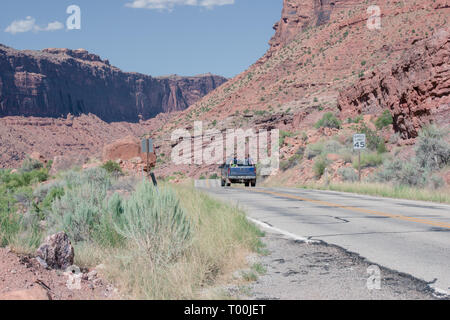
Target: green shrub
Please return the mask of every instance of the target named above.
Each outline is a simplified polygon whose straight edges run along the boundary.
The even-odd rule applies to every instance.
[[[91,184],[101,186],[107,186],[107,187],[111,186],[111,178],[109,173],[105,169],[101,168],[91,168],[80,172],[76,171],[70,171],[66,172],[63,176],[64,181],[66,185],[69,189],[77,186],[81,186],[87,184]]]
[[[427,182],[427,171],[419,166],[415,159],[411,161],[403,161],[399,159],[396,159],[392,161],[386,161],[381,169],[374,175],[374,180],[378,182],[393,182],[398,185],[413,186],[424,186]]]
[[[355,119],[349,118],[347,119],[347,123],[351,124],[352,123],[358,124],[358,123],[362,122],[363,118],[363,117],[364,116],[360,115],[354,118]]]
[[[326,157],[318,157],[314,163],[313,168],[314,173],[316,178],[319,179],[321,178],[325,171],[325,169],[327,166],[327,162],[325,158]]]
[[[189,244],[189,240],[191,233],[191,225],[179,203],[178,199],[173,191],[166,188],[157,190],[150,182],[144,180],[136,189],[129,199],[123,203],[123,213],[115,224],[116,231],[126,239],[135,244],[139,251],[147,255],[153,263],[158,264],[171,261],[179,256]]]
[[[219,179],[219,177],[217,173],[214,173],[210,175],[208,179],[213,179],[211,180]]]
[[[283,171],[285,171],[296,166],[301,163],[302,158],[303,160],[303,155],[301,154],[294,154],[294,155],[290,157],[287,161],[284,161],[280,162],[280,169]]]
[[[121,168],[119,164],[116,162],[109,160],[101,166],[104,169],[109,173],[112,174],[121,174],[123,173]]]
[[[22,172],[30,172],[34,170],[38,170],[43,168],[44,167],[42,163],[40,161],[27,157],[23,162],[21,167],[20,170]]]
[[[42,205],[45,209],[46,208],[50,209],[54,200],[59,199],[61,199],[62,196],[64,196],[65,192],[63,187],[57,187],[53,188],[49,191],[44,199],[43,198]]]
[[[328,112],[323,115],[322,119],[321,119],[315,124],[315,128],[317,129],[321,127],[335,128],[340,129],[341,127],[341,122],[332,112]]]
[[[341,177],[343,181],[348,182],[355,182],[359,180],[359,176],[357,172],[352,168],[345,167],[347,168],[340,168],[338,171],[338,172]]]
[[[384,140],[381,139],[377,146],[377,153],[380,154],[386,153],[388,151],[386,147],[386,145],[384,141]]]
[[[66,184],[62,181],[58,180],[53,180],[55,181],[50,181],[46,183],[42,183],[37,186],[33,191],[33,196],[38,202],[42,202],[46,198],[48,194],[51,190],[56,188],[63,189],[65,185]]]
[[[101,215],[104,211],[104,201],[107,194],[107,185],[102,185],[88,182],[83,184],[74,186],[66,189],[64,194],[60,199],[56,199],[53,203],[51,212],[48,216],[48,223],[53,232],[61,231],[65,231],[73,242],[88,241],[94,241],[96,228],[99,224]]]
[[[321,155],[325,147],[325,145],[323,141],[319,141],[319,142],[313,144],[309,144],[306,149],[305,151],[305,155],[308,160],[310,160],[317,156]]]
[[[20,217],[15,211],[14,203],[12,199],[0,199],[0,247],[3,247],[11,243],[11,242],[18,232],[20,228]]]
[[[428,170],[437,170],[444,167],[450,163],[450,144],[445,140],[448,136],[448,130],[440,129],[433,125],[426,127],[419,133],[419,137],[415,148],[416,156],[419,166]]]
[[[384,111],[381,116],[377,118],[375,122],[376,128],[380,130],[385,127],[392,124],[393,122],[393,118],[389,110],[384,110]]]
[[[327,155],[325,154],[333,153],[337,154],[338,153],[343,149],[343,145],[338,142],[339,141],[334,140],[330,140],[326,142],[325,141],[324,147],[322,151],[322,154]]]
[[[279,136],[279,145],[280,147],[284,145],[285,138],[288,137],[292,137],[293,135],[293,133],[281,130],[280,129]]]
[[[439,189],[445,186],[445,182],[444,180],[441,176],[434,174],[436,175],[432,175],[429,179],[429,184],[431,188],[432,189],[434,190]]]
[[[383,163],[383,159],[381,154],[376,153],[372,153],[362,152],[361,155],[361,168],[373,167],[377,167]],[[358,158],[360,157],[354,157],[353,162],[353,166],[355,169],[358,168],[359,159]]]
[[[384,162],[383,167],[375,173],[374,180],[377,182],[382,182],[399,181],[400,179],[400,173],[402,172],[404,161],[403,161],[399,159],[394,159],[396,160],[389,161],[389,160]]]
[[[417,162],[411,161],[404,164],[399,176],[398,181],[399,185],[416,186],[420,187],[425,185],[427,181],[427,176],[425,170],[419,166]]]

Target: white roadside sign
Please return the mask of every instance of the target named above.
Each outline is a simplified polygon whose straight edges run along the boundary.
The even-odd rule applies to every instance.
[[[364,134],[354,134],[353,139],[353,146],[355,150],[367,149],[366,148],[366,135]]]

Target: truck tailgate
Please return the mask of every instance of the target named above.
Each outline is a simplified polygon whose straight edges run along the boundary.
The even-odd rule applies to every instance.
[[[256,175],[255,167],[251,166],[241,166],[237,167],[232,167],[230,168],[229,177],[255,177]]]

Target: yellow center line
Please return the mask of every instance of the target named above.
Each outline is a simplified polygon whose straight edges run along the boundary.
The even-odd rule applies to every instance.
[[[357,212],[367,213],[369,214],[387,217],[402,220],[420,223],[440,227],[450,229],[450,224],[442,222],[429,220],[401,215],[391,214],[373,210],[355,207],[351,207],[325,201],[310,199],[288,194],[269,191],[263,190],[251,190],[254,192],[270,194],[277,196],[309,202],[327,206],[345,209]]]

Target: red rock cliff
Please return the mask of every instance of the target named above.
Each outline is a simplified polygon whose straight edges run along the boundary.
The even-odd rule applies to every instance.
[[[162,112],[183,110],[226,81],[223,77],[208,74],[191,77],[174,76],[155,78],[143,74],[123,72],[98,56],[81,49],[76,50],[62,49],[47,49],[40,51],[21,51],[0,45],[0,116],[25,116],[56,117],[65,116],[69,113],[75,115],[93,113],[107,122],[120,121],[138,122],[140,118],[149,119]]]
[[[341,92],[338,101],[338,106],[341,111],[343,118],[351,117],[357,114],[378,114],[386,109],[390,111],[394,119],[394,128],[405,139],[417,137],[419,129],[425,124],[432,122],[439,124],[449,124],[448,116],[450,112],[450,27],[438,31],[429,39],[425,39],[412,44],[411,48],[396,64],[374,71],[349,88]]]
[[[285,45],[295,37],[300,32],[309,27],[322,25],[329,22],[333,11],[336,11],[360,2],[355,0],[284,0],[281,20],[276,23],[273,27],[276,32],[269,43],[272,49]]]

